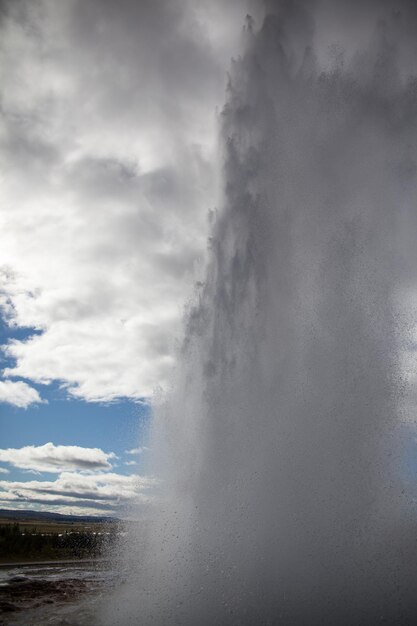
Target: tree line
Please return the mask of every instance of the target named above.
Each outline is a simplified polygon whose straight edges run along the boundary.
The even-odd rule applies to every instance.
[[[73,532],[65,530],[60,534],[40,532],[36,529],[27,530],[17,523],[0,525],[0,560],[4,561],[25,560],[36,560],[86,558],[97,557],[104,554],[105,550],[114,542],[116,535],[116,529],[110,526],[107,534],[100,534],[90,531],[81,531]]]

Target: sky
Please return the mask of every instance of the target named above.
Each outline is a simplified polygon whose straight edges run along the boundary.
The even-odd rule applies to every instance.
[[[151,502],[155,478],[145,475],[153,394],[167,388],[175,360],[184,309],[203,270],[208,231],[208,218],[218,199],[218,114],[224,100],[229,60],[239,44],[247,3],[194,0],[65,0],[0,0],[0,359],[0,508],[35,509],[77,514],[120,514],[133,495],[145,504]]]
[[[152,502],[155,479],[146,474],[153,396],[168,388],[181,336],[181,319],[197,285],[203,278],[211,212],[219,206],[220,189],[218,129],[231,57],[238,55],[247,11],[256,18],[261,3],[250,0],[23,0],[0,0],[0,504],[0,508],[36,509],[78,514],[120,514],[133,495],[145,505]],[[415,357],[408,351],[408,368],[415,377]]]

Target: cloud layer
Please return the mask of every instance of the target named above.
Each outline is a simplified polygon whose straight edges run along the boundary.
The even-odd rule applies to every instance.
[[[101,0],[58,2],[51,0],[20,0],[4,3],[0,35],[1,112],[0,127],[0,227],[3,235],[0,256],[0,304],[9,325],[37,329],[30,338],[12,340],[4,349],[10,365],[4,370],[5,377],[22,377],[42,384],[60,380],[72,395],[92,401],[107,401],[118,397],[143,398],[166,380],[173,363],[173,347],[184,305],[205,250],[207,211],[215,203],[216,106],[223,101],[226,62],[240,30],[242,3],[229,2],[221,23],[217,3],[150,0],[139,2]]]
[[[88,471],[109,470],[113,467],[109,460],[116,458],[113,452],[107,453],[98,448],[88,448],[77,446],[71,446],[55,445],[50,442],[40,446],[27,446],[17,449],[12,448],[4,449],[0,449],[0,461],[8,463],[12,466],[18,468],[38,472],[60,473],[60,472],[73,470]]]
[[[0,508],[13,509],[53,510],[61,513],[84,514],[107,514],[124,515],[132,502],[149,507],[155,499],[154,489],[157,485],[156,479],[148,476],[128,475],[116,473],[112,462],[118,457],[112,452],[105,452],[98,448],[88,448],[77,446],[62,446],[48,443],[41,446],[29,446],[13,449],[0,449],[0,462],[9,464],[11,467],[38,474],[45,472],[59,474],[52,480],[45,480],[42,474],[34,480],[0,480]],[[0,474],[9,474],[9,469],[1,467]]]
[[[0,481],[0,507],[7,508],[28,508],[42,510],[55,510],[85,514],[89,513],[98,514],[119,512],[132,501],[149,504],[152,500],[152,495],[146,492],[155,485],[154,479],[134,476],[126,476],[114,473],[100,473],[86,476],[75,472],[63,472],[55,481],[44,481],[36,480],[24,482],[16,481]]]

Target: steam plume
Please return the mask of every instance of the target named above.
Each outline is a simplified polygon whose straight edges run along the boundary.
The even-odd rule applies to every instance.
[[[398,352],[401,330],[397,321],[401,291],[412,286],[414,257],[409,232],[416,232],[416,80],[408,73],[416,51],[409,26],[416,23],[416,10],[410,2],[288,2],[268,2],[260,29],[247,19],[244,54],[232,64],[226,103],[221,118],[224,159],[224,201],[213,227],[207,279],[188,315],[179,371],[169,400],[157,410],[154,448],[161,452],[155,463],[166,484],[164,505],[150,533],[134,584],[138,600],[127,600],[125,619],[130,624],[139,616],[142,624],[218,625],[415,623],[417,594],[411,506],[400,485],[398,443],[395,438],[401,382]]]

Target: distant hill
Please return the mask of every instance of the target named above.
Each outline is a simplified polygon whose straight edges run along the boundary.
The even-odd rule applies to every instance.
[[[14,510],[0,509],[0,520],[3,518],[21,520],[39,520],[57,522],[99,523],[114,522],[120,521],[117,518],[105,516],[98,517],[94,516],[86,516],[66,515],[57,513],[28,510]]]

